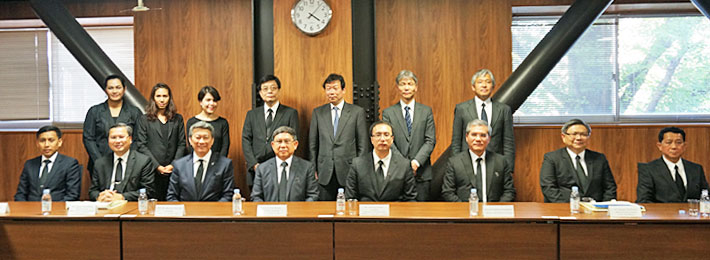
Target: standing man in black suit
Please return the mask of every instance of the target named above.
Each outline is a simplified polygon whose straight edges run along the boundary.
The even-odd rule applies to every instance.
[[[455,202],[468,201],[471,188],[477,188],[478,197],[483,202],[512,202],[515,198],[515,191],[512,173],[512,167],[503,156],[487,149],[490,139],[488,123],[482,120],[475,119],[466,125],[466,142],[468,145],[467,151],[454,155],[449,159],[445,173],[442,186],[442,196],[446,201]]]
[[[353,198],[363,201],[415,201],[416,193],[415,183],[410,161],[397,152],[392,152],[391,147],[395,138],[392,132],[392,127],[388,122],[382,121],[377,121],[370,127],[371,141],[374,147],[372,153],[366,153],[354,159],[353,160],[347,178],[345,193],[347,199]]]
[[[703,189],[708,189],[708,185],[704,171],[702,166],[681,158],[686,149],[685,134],[684,130],[676,127],[665,127],[659,133],[657,147],[662,154],[661,158],[652,161],[648,163],[639,163],[638,168],[637,203],[682,203],[687,201],[687,199],[699,199]]]
[[[453,130],[451,148],[454,155],[467,150],[466,137],[466,124],[475,119],[480,119],[487,122],[490,130],[490,143],[487,149],[505,157],[514,172],[515,154],[515,143],[513,129],[513,119],[511,109],[508,105],[498,102],[491,101],[491,95],[495,85],[495,80],[491,71],[487,69],[482,69],[474,74],[471,81],[471,88],[475,93],[475,98],[456,105],[454,117]]]
[[[211,150],[214,140],[213,136],[214,128],[211,124],[203,121],[199,121],[189,127],[190,143],[193,149],[192,153],[186,156],[176,160],[172,164],[174,167],[170,180],[167,197],[167,201],[220,201],[222,202],[231,201],[233,193],[234,183],[233,166],[231,160]]]
[[[266,75],[260,79],[257,89],[261,98],[265,102],[263,106],[255,108],[247,112],[242,131],[242,148],[247,167],[247,183],[251,188],[255,176],[255,172],[259,164],[275,156],[271,144],[273,130],[283,126],[287,126],[296,131],[298,130],[298,112],[294,109],[285,105],[280,104],[279,97],[281,86],[280,80],[274,75]]]
[[[396,83],[400,93],[400,102],[391,106],[383,111],[383,120],[391,124],[394,137],[394,148],[406,158],[410,161],[411,168],[415,178],[417,190],[417,201],[427,201],[429,197],[430,183],[432,179],[432,173],[430,157],[436,143],[435,127],[432,110],[430,107],[415,101],[415,96],[418,86],[418,80],[414,73],[408,70],[403,70],[396,76]]]
[[[597,201],[609,201],[616,198],[617,186],[605,155],[588,149],[587,148],[591,134],[591,127],[580,119],[572,119],[564,124],[561,131],[561,137],[566,147],[545,154],[540,173],[540,183],[545,202],[569,202],[572,186],[578,186],[581,197],[590,197]]]
[[[342,76],[337,74],[330,74],[322,84],[329,103],[316,108],[312,112],[309,134],[309,142],[310,160],[316,167],[316,175],[321,186],[320,195],[320,200],[336,200],[337,190],[345,185],[348,172],[353,158],[365,154],[369,147],[367,129],[364,108],[344,102],[345,82]]]
[[[297,139],[296,131],[288,126],[281,126],[274,131],[272,137],[271,145],[276,156],[260,164],[256,170],[253,189],[251,195],[252,200],[256,202],[267,201],[273,202],[280,201],[314,201],[318,200],[318,192],[319,187],[315,178],[315,167],[308,161],[293,155],[299,143]]]
[[[100,158],[111,153],[107,140],[109,128],[118,123],[123,123],[135,129],[137,123],[142,114],[140,110],[134,106],[124,102],[125,86],[125,82],[123,78],[117,75],[109,75],[105,81],[104,90],[108,98],[105,102],[92,106],[88,111],[83,126],[83,143],[89,156],[89,160],[87,168],[93,180],[93,173],[94,163]]]
[[[43,189],[50,189],[53,201],[74,201],[79,200],[81,189],[82,168],[76,159],[63,155],[58,153],[58,149],[62,146],[62,131],[57,127],[52,125],[48,125],[40,128],[36,133],[37,145],[42,155],[26,161],[22,171],[16,193],[14,196],[15,201],[40,201],[43,193]]]
[[[136,151],[131,151],[133,128],[123,123],[118,123],[108,129],[108,145],[113,152],[102,157],[97,160],[94,169],[92,184],[89,190],[89,195],[90,199],[102,202],[108,202],[118,200],[123,200],[136,201],[139,195],[139,189],[145,188],[149,197],[152,197],[154,193],[154,171],[157,167],[148,156]]]

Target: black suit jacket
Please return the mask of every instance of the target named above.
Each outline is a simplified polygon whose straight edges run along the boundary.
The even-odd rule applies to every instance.
[[[364,109],[358,106],[347,103],[345,103],[340,114],[337,132],[337,136],[333,137],[333,123],[331,117],[331,110],[329,103],[314,109],[312,114],[309,132],[309,140],[310,160],[316,167],[316,171],[318,175],[318,180],[321,185],[327,185],[330,181],[334,171],[338,182],[342,185],[346,182],[349,168],[351,163],[354,158],[370,151],[370,142]]]
[[[573,162],[566,148],[562,148],[545,154],[542,166],[540,172],[540,183],[545,202],[569,202],[570,195],[572,186],[578,186],[581,197],[590,197],[597,201],[609,201],[616,198],[616,184],[607,160],[603,154],[586,149],[584,158],[587,168],[587,178],[590,180],[587,186],[580,185]]]
[[[51,194],[53,201],[74,201],[79,200],[81,189],[82,168],[76,159],[58,153],[55,161],[46,178],[46,183],[43,187],[39,183],[39,175],[42,165],[42,156],[36,157],[25,162],[20,178],[16,193],[14,196],[15,201],[40,201],[42,195],[43,189],[47,188],[51,190]]]
[[[367,153],[354,159],[350,168],[345,188],[345,194],[348,199],[354,198],[363,201],[415,201],[417,193],[410,163],[410,161],[403,157],[398,153],[391,151],[391,157],[389,167],[386,174],[385,185],[379,190],[376,189],[376,171],[372,153]]]
[[[122,163],[126,163],[126,168],[122,181],[114,187],[114,190],[123,195],[126,200],[131,201],[136,201],[138,197],[140,188],[145,188],[148,196],[153,198],[154,190],[153,186],[154,176],[154,171],[157,166],[153,164],[151,160],[148,156],[136,151],[130,151],[127,161]],[[96,200],[101,192],[109,188],[112,182],[113,162],[114,154],[113,152],[100,158],[96,161],[91,186],[89,190],[89,194],[90,200]]]
[[[234,184],[233,166],[231,160],[213,151],[206,171],[204,177],[202,192],[198,195],[197,193],[194,181],[193,153],[179,159],[173,162],[174,170],[170,178],[170,183],[168,188],[167,201],[220,201],[224,202],[232,200]]]
[[[682,195],[676,186],[670,171],[662,158],[646,163],[638,163],[637,203],[669,203],[667,202],[682,203],[689,199],[700,199],[701,189],[708,189],[708,184],[702,166],[684,159],[682,160],[686,175],[687,182],[686,189],[686,196]]]
[[[289,175],[287,182],[287,201],[317,201],[319,193],[318,186],[315,176],[315,167],[309,161],[293,156],[290,168]],[[251,195],[252,200],[256,202],[266,201],[273,202],[279,201],[279,190],[278,176],[282,168],[276,165],[276,158],[272,158],[258,165]]]
[[[511,171],[514,171],[515,155],[515,143],[513,129],[513,119],[511,110],[509,106],[505,104],[493,101],[491,110],[493,115],[489,115],[490,135],[490,141],[487,147],[487,151],[492,151],[505,157],[511,167]],[[453,130],[452,137],[451,148],[454,155],[468,150],[468,145],[465,139],[466,135],[466,125],[471,121],[479,118],[474,100],[475,98],[456,105],[454,116]]]
[[[474,173],[473,163],[468,149],[463,152],[451,157],[448,162],[443,181],[442,188],[442,196],[446,201],[455,202],[468,201],[471,188],[477,188],[478,196],[482,200],[482,187],[475,187],[476,179]],[[488,202],[510,202],[514,200],[516,195],[512,174],[512,169],[504,157],[494,152],[487,151],[485,155],[487,199]]]
[[[430,156],[436,144],[436,138],[434,120],[432,111],[430,107],[419,103],[415,103],[412,121],[412,126],[411,135],[409,135],[404,117],[402,113],[402,107],[400,101],[383,111],[382,119],[388,122],[392,125],[394,137],[394,144],[393,149],[402,154],[403,156],[411,161],[416,159],[420,166],[417,170],[417,175],[416,179],[429,182],[432,178],[432,171],[431,167]]]
[[[275,156],[270,143],[272,140],[272,134],[274,130],[281,126],[289,126],[298,132],[298,112],[294,109],[279,103],[278,108],[273,118],[271,133],[267,133],[266,128],[264,109],[263,105],[248,111],[244,123],[242,131],[242,149],[246,161],[247,171],[247,184],[252,186],[254,178],[254,165],[261,163]]]
[[[183,117],[179,114],[177,114],[166,122],[169,129],[168,135],[166,137],[161,129],[162,123],[158,120],[148,120],[146,115],[142,115],[138,122],[138,126],[135,132],[135,143],[139,152],[149,156],[155,165],[165,166],[170,165],[171,162],[184,156],[186,152],[186,140]]]
[[[93,174],[93,166],[96,160],[107,154],[113,154],[108,145],[108,133],[111,126],[116,123],[124,123],[135,129],[138,121],[142,114],[139,109],[124,100],[120,113],[116,120],[112,118],[107,101],[93,106],[88,111],[83,126],[83,143],[89,156],[88,170]]]

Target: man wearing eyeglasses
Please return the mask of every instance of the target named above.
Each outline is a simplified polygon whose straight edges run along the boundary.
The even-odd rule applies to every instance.
[[[591,127],[580,119],[572,119],[564,124],[561,131],[561,137],[566,147],[545,154],[540,173],[540,183],[545,202],[569,202],[572,186],[578,186],[581,197],[590,197],[597,201],[609,201],[616,198],[616,184],[607,160],[603,154],[587,149],[591,133]]]
[[[379,121],[372,124],[370,128],[371,138],[371,142],[374,147],[372,153],[367,153],[361,156],[354,158],[347,176],[345,191],[346,198],[351,199],[357,199],[361,201],[415,201],[417,195],[414,178],[409,160],[403,157],[400,153],[394,152],[390,149],[393,143],[394,137],[392,131],[392,127],[387,121]]]
[[[708,184],[702,166],[681,158],[686,148],[685,138],[686,134],[682,129],[675,127],[665,127],[659,133],[657,146],[662,155],[662,157],[647,163],[639,163],[638,168],[637,203],[679,203],[684,202],[688,199],[699,199],[701,194],[701,190],[708,189]]]
[[[267,201],[272,202],[295,201],[318,201],[319,189],[315,176],[315,169],[312,163],[293,155],[299,144],[295,130],[287,126],[282,126],[273,131],[271,145],[276,156],[262,163],[257,167],[251,197],[253,201],[258,202]]]

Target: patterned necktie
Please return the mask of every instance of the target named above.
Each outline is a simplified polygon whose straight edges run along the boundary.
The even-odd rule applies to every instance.
[[[686,191],[684,183],[680,174],[679,173],[679,169],[677,165],[676,165],[674,169],[675,173],[675,183],[678,189],[682,200],[685,200],[686,196]]]
[[[335,107],[334,105],[333,110],[335,114],[335,117],[333,123],[333,136],[336,136],[339,120],[338,107]]]
[[[485,109],[485,105],[487,104],[483,103],[482,104],[482,108],[481,115],[480,119],[484,121],[488,122],[488,118],[487,113]]]
[[[287,179],[286,168],[289,164],[285,161],[281,163],[282,170],[280,175],[279,190],[279,201],[288,201],[287,192]]]
[[[407,127],[408,133],[408,135],[411,135],[412,125],[412,121],[410,112],[410,108],[409,106],[405,106],[405,119]]]
[[[41,175],[39,181],[41,190],[42,188],[43,190],[46,183],[47,175],[48,175],[49,167],[48,167],[51,162],[51,160],[44,160],[43,163],[45,164],[42,170]]]
[[[201,195],[202,185],[202,181],[204,173],[204,161],[203,159],[199,159],[198,161],[199,165],[198,167],[196,176],[194,180],[198,198],[195,199],[199,199],[200,193]]]

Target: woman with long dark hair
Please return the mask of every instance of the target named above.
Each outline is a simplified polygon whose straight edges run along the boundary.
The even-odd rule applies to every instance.
[[[216,113],[216,109],[221,98],[217,89],[211,86],[204,86],[198,94],[198,98],[202,111],[197,115],[187,120],[186,129],[199,121],[203,121],[211,124],[214,128],[213,136],[214,142],[211,149],[212,151],[221,155],[227,157],[230,145],[229,132],[229,125],[227,120]],[[193,152],[191,148],[188,148],[189,152]]]
[[[186,141],[183,117],[178,113],[173,100],[172,92],[169,86],[163,83],[159,83],[152,87],[149,103],[146,108],[146,114],[140,118],[135,136],[138,151],[151,157],[154,162],[158,166],[155,173],[154,183],[156,199],[165,201],[169,182],[169,177],[173,170],[172,161],[180,158],[184,156],[186,152]]]

